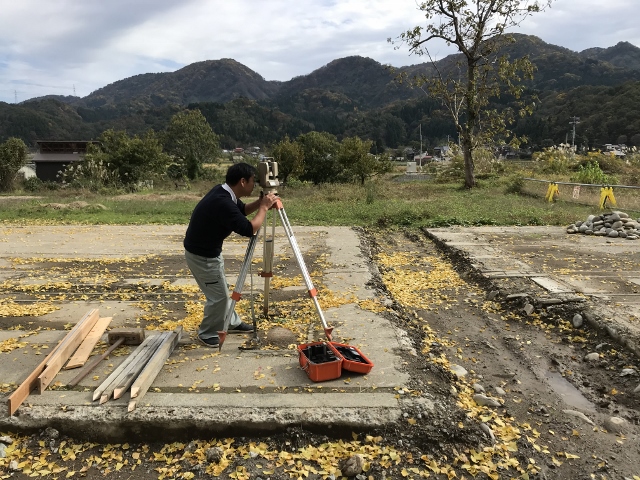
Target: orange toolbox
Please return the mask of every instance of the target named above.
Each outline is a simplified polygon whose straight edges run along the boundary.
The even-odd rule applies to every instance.
[[[314,342],[312,343],[298,345],[299,361],[300,365],[312,381],[317,382],[332,380],[340,377],[342,372],[343,356],[328,342]]]
[[[342,369],[347,371],[365,374],[369,373],[373,367],[373,363],[356,347],[335,342],[329,342],[342,358]]]

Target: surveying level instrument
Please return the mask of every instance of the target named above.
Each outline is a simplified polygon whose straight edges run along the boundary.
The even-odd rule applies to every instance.
[[[321,307],[317,298],[317,291],[314,287],[281,200],[279,197],[271,209],[276,210],[288,239],[299,267],[309,294],[312,300],[323,327],[327,339],[331,342],[333,327],[328,326]],[[232,316],[235,310],[236,303],[240,300],[247,273],[250,267],[257,240],[257,233],[250,239],[234,290],[231,295],[231,300],[225,316],[223,331],[218,332],[220,351],[225,340]],[[263,271],[259,274],[265,279],[263,313],[268,314],[270,280],[273,275],[272,270],[273,266],[276,214],[272,214],[271,233],[267,235],[268,216],[263,223],[264,231],[263,264]],[[272,193],[277,194],[278,180],[278,164],[271,157],[266,157],[258,165],[258,178],[261,189],[261,195]],[[259,341],[257,333],[257,322],[254,314],[253,323],[254,335],[251,348],[256,348]]]
[[[277,193],[277,187],[279,186],[278,175],[278,164],[274,161],[272,157],[266,157],[258,164],[258,180],[263,193]]]

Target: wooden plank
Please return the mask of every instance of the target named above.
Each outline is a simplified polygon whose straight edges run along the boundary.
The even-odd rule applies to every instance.
[[[122,372],[127,366],[130,360],[135,356],[152,340],[153,336],[147,336],[143,342],[114,370],[96,389],[94,392],[92,399],[94,401],[100,398],[103,392]]]
[[[91,309],[80,319],[72,329],[68,331],[66,335],[60,343],[56,347],[54,350],[54,354],[50,361],[53,361],[58,354],[59,351],[69,342],[70,338],[74,337],[81,326],[89,319],[95,319],[96,321],[99,317],[99,313],[98,309]],[[47,365],[50,363],[48,361]]]
[[[131,378],[135,379],[136,372],[140,371],[151,357],[166,335],[163,333],[154,336],[145,349],[140,352],[137,356],[130,361],[125,369],[120,374],[103,392],[100,398],[100,404],[102,404],[109,400],[115,393],[116,389],[122,389],[124,384]],[[123,394],[124,390],[120,393]]]
[[[55,351],[55,348],[33,371],[13,393],[9,396],[7,401],[9,412],[9,416],[12,416],[28,396],[37,386],[37,378],[45,368],[48,361]]]
[[[73,355],[69,360],[64,368],[66,370],[81,367],[86,363],[91,353],[109,325],[113,317],[104,317],[99,319],[94,326],[84,339],[81,344]]]
[[[146,393],[180,340],[183,328],[179,325],[170,335],[158,348],[141,373],[140,373],[131,387],[131,400],[128,406],[128,412],[134,411],[137,404]]]
[[[85,337],[94,326],[98,319],[98,310],[94,309],[91,314],[86,315],[76,326],[65,338],[60,346],[56,350],[53,355],[49,360],[45,369],[38,377],[37,382],[37,392],[41,395],[65,363],[82,342]]]
[[[113,392],[114,399],[120,398],[137,378],[157,351],[157,349],[173,334],[169,332],[166,332],[159,335],[162,337],[154,349],[150,350],[145,356],[137,361],[135,365],[134,364],[123,380],[119,382]]]
[[[143,342],[106,378],[96,389],[92,397],[93,401],[98,400],[106,389],[110,386],[139,354],[146,349],[149,343],[157,337],[157,334],[152,336],[147,336]]]
[[[47,356],[32,372],[14,392],[9,396],[7,400],[9,416],[13,415],[28,396],[38,385],[38,378],[44,371],[52,359],[59,354],[60,349],[67,344],[70,335],[78,330],[81,323],[85,323],[86,319],[95,314],[97,315],[98,309],[92,309],[74,326]]]

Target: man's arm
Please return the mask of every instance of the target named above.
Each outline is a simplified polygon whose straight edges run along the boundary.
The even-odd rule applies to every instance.
[[[256,214],[250,221],[252,225],[254,235],[258,232],[266,217],[267,212],[277,200],[277,196],[272,193],[268,193],[267,195],[262,196],[257,200],[249,204],[245,204],[245,213],[249,214],[257,210]]]
[[[245,214],[248,215],[258,210],[260,206],[260,202],[261,202],[263,196],[262,193],[261,193],[259,198],[254,201],[250,203],[245,204]]]

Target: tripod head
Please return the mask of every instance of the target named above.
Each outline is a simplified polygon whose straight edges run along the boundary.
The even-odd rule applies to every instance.
[[[264,194],[271,193],[277,193],[277,187],[279,186],[278,173],[278,164],[274,161],[273,157],[264,157],[258,165],[258,176],[259,184]]]

